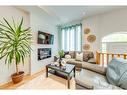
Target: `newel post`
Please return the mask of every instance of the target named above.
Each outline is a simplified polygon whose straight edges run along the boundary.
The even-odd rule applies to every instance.
[[[100,64],[100,54],[97,50],[96,53],[96,64]]]

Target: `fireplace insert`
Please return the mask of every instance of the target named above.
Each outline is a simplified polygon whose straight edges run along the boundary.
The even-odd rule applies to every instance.
[[[39,48],[38,51],[38,60],[42,60],[48,58],[52,57],[51,56],[51,48]]]

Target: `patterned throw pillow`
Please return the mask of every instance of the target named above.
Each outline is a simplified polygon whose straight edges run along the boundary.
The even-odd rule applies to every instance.
[[[94,58],[94,56],[93,52],[89,51],[84,51],[83,54],[83,61],[87,62],[90,58]]]
[[[89,59],[89,53],[83,53],[83,61],[87,62]]]
[[[83,53],[76,53],[76,57],[75,60],[78,61],[83,61]]]

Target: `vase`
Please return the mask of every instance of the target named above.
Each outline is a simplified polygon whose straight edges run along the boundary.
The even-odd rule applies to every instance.
[[[62,63],[62,57],[60,57],[59,60],[59,64],[60,68],[62,65],[61,61]]]

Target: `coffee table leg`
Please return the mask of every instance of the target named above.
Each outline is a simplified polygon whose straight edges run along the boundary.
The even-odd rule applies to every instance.
[[[46,77],[48,77],[48,67],[46,65]]]
[[[68,89],[70,89],[70,75],[68,75],[67,78],[68,83],[67,86],[68,84]]]
[[[76,68],[74,66],[74,78],[75,76],[75,70]]]

